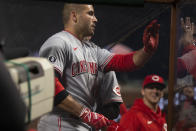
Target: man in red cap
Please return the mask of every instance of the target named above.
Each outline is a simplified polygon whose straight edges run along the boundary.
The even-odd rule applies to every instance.
[[[134,104],[131,108],[127,113],[123,115],[120,121],[120,127],[122,127],[127,131],[167,131],[167,126],[166,122],[165,117],[162,113],[158,105],[158,103],[161,97],[163,97],[163,90],[166,86],[163,78],[157,75],[149,75],[145,77],[141,91],[143,98],[137,99],[135,100]]]

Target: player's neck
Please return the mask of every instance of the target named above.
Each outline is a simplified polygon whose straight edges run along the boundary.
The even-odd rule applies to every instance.
[[[83,40],[83,37],[76,32],[76,31],[71,28],[65,27],[64,30],[68,32],[81,41]]]
[[[158,104],[154,104],[150,102],[144,98],[143,99],[144,104],[148,107],[154,112],[156,113],[158,108]]]

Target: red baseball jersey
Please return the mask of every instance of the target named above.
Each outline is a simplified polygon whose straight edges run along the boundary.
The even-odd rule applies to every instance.
[[[196,56],[196,47],[193,45],[189,45],[185,47],[184,52],[182,56],[178,58],[177,64],[178,68],[177,66],[177,72],[179,76],[185,71],[189,72],[192,76],[193,74],[194,79],[196,79],[196,60],[195,62]]]
[[[159,107],[156,113],[151,110],[150,108],[145,105],[142,99],[136,99],[133,106],[131,108],[127,113],[123,115],[120,121],[120,126],[122,126],[127,131],[167,131],[167,126],[165,118],[165,115],[163,115]]]

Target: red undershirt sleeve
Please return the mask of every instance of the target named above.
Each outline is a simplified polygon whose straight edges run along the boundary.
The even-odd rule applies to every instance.
[[[178,77],[184,77],[186,74],[188,69],[187,68],[185,64],[183,59],[182,58],[178,58],[177,61],[177,73]],[[195,45],[191,44],[190,44],[186,46],[185,46],[183,51],[183,55],[185,55],[185,54],[190,52],[191,51],[196,49]]]
[[[56,106],[57,105],[69,95],[69,94],[66,90],[65,88],[60,81],[60,77],[61,77],[59,73],[59,71],[58,73],[55,69],[55,94],[54,105]]]
[[[182,59],[178,58],[177,63],[177,73],[178,77],[184,77],[186,74],[187,73],[186,66],[183,61]]]
[[[106,72],[113,70],[119,72],[132,71],[136,69],[137,68],[133,61],[133,56],[135,52],[130,52],[132,53],[124,54],[115,54],[108,64],[106,66],[104,70]]]
[[[61,91],[65,90],[65,89],[58,79],[59,78],[55,77],[55,96],[59,94]]]
[[[183,50],[183,54],[184,54],[195,49],[196,49],[195,45],[191,44],[186,46],[185,46]]]

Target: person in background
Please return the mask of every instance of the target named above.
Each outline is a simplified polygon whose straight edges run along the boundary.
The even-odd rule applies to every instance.
[[[160,98],[163,97],[163,89],[167,87],[166,86],[164,80],[161,76],[153,74],[151,75],[147,75],[144,80],[143,83],[143,85],[141,89],[141,93],[143,97],[135,100],[133,105],[128,112],[123,115],[120,121],[120,127],[124,129],[122,130],[129,131],[167,131],[167,124],[165,118],[165,116],[160,109],[158,105]]]
[[[177,77],[180,78],[184,77],[185,76],[189,73],[190,74],[196,79],[196,60],[195,62],[196,56],[196,42],[194,36],[195,32],[194,28],[194,24],[195,23],[191,22],[190,17],[186,17],[185,20],[182,17],[181,20],[181,36],[179,40],[179,49],[181,49],[180,54],[182,54],[178,57],[177,62]]]
[[[176,121],[175,127],[177,131],[192,131],[196,130],[196,101],[194,98],[194,78],[191,76],[193,75],[188,75],[182,78],[178,78],[177,81],[177,87],[179,91],[177,92],[178,94],[178,98],[179,102],[178,105],[175,106],[176,111],[175,116]]]

